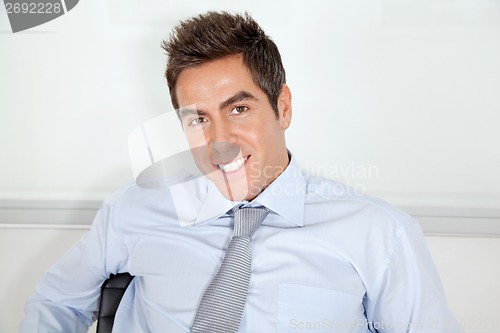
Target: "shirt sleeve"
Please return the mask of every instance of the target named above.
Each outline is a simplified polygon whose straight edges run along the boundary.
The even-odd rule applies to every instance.
[[[426,241],[418,223],[414,221],[403,229],[399,234],[378,284],[378,291],[372,298],[371,313],[367,313],[371,332],[440,333],[459,333],[463,331],[448,307],[438,273],[426,245]]]
[[[110,273],[116,273],[123,264],[126,257],[126,252],[123,239],[116,230],[109,232],[113,228],[113,210],[110,204],[105,203],[98,212],[90,229],[44,276],[37,286],[35,295],[28,300],[25,306],[25,317],[21,324],[20,333],[52,333],[56,332],[73,333],[86,333],[95,319],[95,315],[98,310],[98,304],[101,286],[104,280],[108,278]]]

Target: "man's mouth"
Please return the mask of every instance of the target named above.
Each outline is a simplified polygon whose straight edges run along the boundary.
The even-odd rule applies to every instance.
[[[230,163],[226,164],[217,164],[217,165],[223,172],[227,173],[235,171],[241,168],[245,162],[249,157],[250,156],[246,156],[246,157],[241,158]]]

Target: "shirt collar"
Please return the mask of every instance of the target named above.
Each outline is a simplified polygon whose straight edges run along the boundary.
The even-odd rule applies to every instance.
[[[225,214],[236,205],[252,207],[264,206],[284,219],[267,219],[263,224],[279,227],[303,227],[306,180],[295,159],[292,155],[289,165],[269,186],[252,201],[235,202],[226,199],[213,183],[205,176],[197,178],[171,188],[173,200],[178,214],[181,226],[195,226],[205,224],[213,221]]]
[[[258,204],[264,206],[284,218],[288,228],[290,225],[302,227],[304,222],[304,206],[305,200],[306,180],[304,175],[300,169],[293,155],[289,164],[285,170],[261,193],[252,201],[252,204]],[[279,227],[285,226],[270,220],[268,224]]]

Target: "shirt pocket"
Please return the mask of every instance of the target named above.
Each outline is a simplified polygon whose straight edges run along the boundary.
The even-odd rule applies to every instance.
[[[277,333],[297,332],[318,333],[347,333],[363,333],[368,332],[362,301],[362,297],[336,290],[324,288],[293,284],[284,283],[279,285],[278,313],[277,324]]]

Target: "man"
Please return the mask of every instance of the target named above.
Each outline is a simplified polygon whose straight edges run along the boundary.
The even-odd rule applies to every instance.
[[[163,46],[169,57],[166,74],[172,100],[197,165],[206,177],[193,178],[180,185],[191,191],[181,200],[173,188],[150,190],[132,184],[109,199],[100,210],[91,229],[42,280],[35,296],[28,301],[21,332],[86,332],[98,308],[99,287],[110,274],[128,272],[135,276],[118,309],[114,327],[115,332],[345,332],[462,332],[447,306],[439,279],[418,224],[404,213],[378,200],[352,193],[350,189],[332,181],[305,175],[287,150],[284,133],[290,124],[292,113],[291,95],[277,47],[250,16],[210,12],[181,23]],[[239,232],[250,225],[251,232],[242,236]]]

